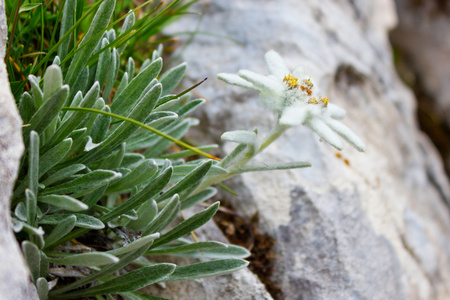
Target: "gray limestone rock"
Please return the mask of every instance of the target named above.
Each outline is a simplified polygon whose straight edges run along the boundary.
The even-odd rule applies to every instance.
[[[4,1],[0,1],[0,6],[0,118],[0,299],[37,299],[37,294],[34,286],[30,280],[30,273],[23,257],[21,251],[11,228],[10,205],[10,198],[12,191],[18,172],[20,160],[24,150],[22,139],[21,128],[22,122],[17,110],[14,99],[9,86],[8,76],[4,59],[7,40],[7,33]]]
[[[450,216],[449,211],[450,187],[437,153],[427,138],[419,131],[415,117],[416,104],[412,93],[399,79],[393,66],[392,51],[387,35],[397,22],[393,0],[330,1],[211,0],[201,1],[196,8],[204,13],[197,30],[223,36],[197,35],[193,43],[182,52],[182,59],[188,63],[188,85],[209,77],[208,81],[195,91],[209,101],[198,115],[202,120],[202,125],[192,137],[205,142],[216,141],[224,131],[257,129],[264,135],[274,122],[273,115],[259,104],[257,93],[224,84],[214,77],[220,72],[236,73],[240,68],[267,74],[263,54],[272,48],[282,55],[291,70],[302,64],[318,83],[323,94],[348,111],[344,122],[367,143],[367,153],[360,153],[348,146],[339,154],[306,128],[292,128],[257,158],[261,162],[311,161],[312,167],[308,169],[245,174],[229,183],[240,196],[225,195],[240,213],[249,219],[258,212],[260,230],[271,235],[276,241],[273,250],[275,267],[271,278],[281,289],[285,299],[450,299]],[[186,18],[170,27],[172,33],[196,29],[196,20]],[[223,148],[228,153],[233,145],[226,143]]]
[[[411,84],[416,86],[417,91],[423,99],[421,108],[424,126],[430,127],[431,133],[442,149],[448,173],[450,169],[450,146],[448,142],[450,127],[450,73],[449,57],[450,53],[450,3],[446,1],[419,1],[395,0],[399,18],[398,26],[391,32],[391,40],[401,53],[400,65],[403,77]],[[446,141],[443,136],[447,137]]]
[[[232,274],[225,275],[207,278],[197,281],[170,282],[166,283],[164,287],[157,285],[153,285],[146,290],[148,293],[169,299],[177,299],[181,300],[185,299],[206,300],[228,299],[233,300],[271,300],[273,299],[265,289],[264,285],[258,280],[256,276],[247,269],[243,269]],[[175,263],[180,264],[187,263],[178,259]]]

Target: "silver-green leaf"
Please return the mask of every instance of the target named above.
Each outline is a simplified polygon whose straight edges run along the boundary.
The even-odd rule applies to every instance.
[[[86,210],[89,208],[86,204],[72,197],[65,195],[48,195],[46,196],[39,196],[38,198],[38,202],[46,203],[62,209],[63,209],[76,212]]]
[[[131,291],[137,290],[156,282],[160,282],[168,277],[174,272],[176,265],[172,264],[163,263],[141,268],[130,272],[124,275],[120,276],[91,288],[74,292],[69,294],[62,294],[59,299],[70,299],[88,297],[100,294],[108,294]]]
[[[202,278],[210,276],[214,276],[226,274],[236,271],[243,268],[247,267],[248,263],[247,261],[239,259],[224,259],[218,260],[198,263],[182,267],[177,267],[173,274],[163,281],[170,281],[191,279]]]
[[[91,267],[96,266],[100,266],[117,263],[120,259],[111,254],[103,252],[88,252],[90,253],[75,254],[67,256],[57,258],[53,257],[47,257],[50,262],[62,265],[89,266]]]

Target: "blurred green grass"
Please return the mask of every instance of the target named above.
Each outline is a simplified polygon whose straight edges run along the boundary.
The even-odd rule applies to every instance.
[[[43,72],[56,56],[58,46],[62,41],[60,36],[62,12],[66,0],[5,0],[5,8],[8,21],[8,41],[5,59],[12,91],[17,101],[24,91],[30,88],[27,82],[28,75],[42,76]],[[136,16],[136,24],[127,31],[114,47],[118,48],[121,45],[128,44],[122,57],[132,57],[138,64],[143,62],[154,49],[160,44],[169,44],[177,38],[165,36],[161,33],[164,28],[184,15],[191,14],[188,10],[190,6],[199,0],[171,0],[167,1],[153,0],[118,0],[110,27],[117,30],[121,27],[125,15],[132,9]],[[79,51],[77,47],[93,18],[93,13],[103,0],[92,1],[88,0],[78,0],[74,14],[74,25],[64,37],[71,39],[69,45],[69,53],[65,60],[69,60]],[[100,53],[99,52],[89,63],[94,64]],[[64,64],[63,74],[67,71],[69,64]],[[172,47],[165,47],[166,51],[171,51]],[[122,60],[121,65],[125,66],[126,62]]]

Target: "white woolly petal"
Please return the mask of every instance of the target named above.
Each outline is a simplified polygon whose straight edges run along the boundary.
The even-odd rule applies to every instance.
[[[309,127],[318,134],[321,138],[334,147],[339,150],[341,150],[343,146],[342,142],[339,138],[339,136],[335,133],[321,120],[317,118],[313,118],[306,121],[305,125]]]
[[[267,92],[276,95],[283,95],[284,91],[282,83],[269,77],[261,75],[257,73],[251,71],[245,70],[240,70],[238,73],[239,76],[248,81],[252,83],[253,85],[261,90],[261,92]]]
[[[342,108],[332,103],[328,103],[327,110],[329,116],[335,119],[341,119],[345,118],[346,115],[346,111]]]
[[[284,60],[282,58],[276,51],[272,50],[270,50],[265,54],[265,58],[267,67],[271,74],[280,79],[284,78],[284,76],[289,74],[289,71],[285,64]]]
[[[219,73],[218,75],[217,73],[217,78],[229,84],[237,86],[254,90],[259,92],[259,88],[258,90],[252,83],[247,81],[236,74],[224,73]]]
[[[322,117],[324,112],[324,110],[320,105],[316,104],[308,104],[308,110],[311,117]]]
[[[284,99],[282,94],[276,94],[268,90],[267,91],[261,92],[260,95],[260,100],[266,108],[276,112],[279,112],[283,110],[285,106],[284,103]]]
[[[320,94],[320,90],[317,84],[311,79],[311,81],[313,84],[313,88],[311,89],[313,94],[314,95],[318,95]],[[309,78],[308,76],[307,80]]]
[[[237,131],[229,131],[222,134],[221,139],[232,142],[249,145],[256,145],[257,141],[257,136],[255,132],[251,131],[239,130],[235,130]]]
[[[302,124],[304,122],[308,115],[308,109],[306,105],[304,106],[292,106],[285,108],[283,112],[279,121],[280,124],[290,126],[298,126]]]
[[[359,151],[364,152],[367,148],[364,142],[352,131],[346,126],[338,121],[331,119],[327,119],[323,121],[325,121],[327,125],[337,133]]]

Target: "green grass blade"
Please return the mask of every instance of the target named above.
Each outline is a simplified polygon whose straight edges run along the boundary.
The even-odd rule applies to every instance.
[[[158,137],[154,138],[149,137],[152,141],[145,141],[141,144],[147,144],[144,148],[148,148],[144,153],[144,157],[154,157],[160,155],[174,143],[162,137]],[[179,139],[183,137],[192,125],[198,124],[198,120],[194,119],[184,119],[176,126],[166,130],[166,134],[176,139]]]
[[[120,35],[125,34],[135,23],[135,17],[134,13],[132,13],[127,16],[124,22],[120,32]],[[119,54],[121,54],[125,48],[126,46],[124,45],[118,49]],[[149,1],[147,3],[153,2],[153,0]],[[132,78],[132,76],[134,74],[130,74]]]
[[[172,91],[178,84],[181,80],[186,70],[187,64],[183,63],[169,70],[162,75],[160,81],[164,88],[163,91],[163,95],[166,95]]]
[[[63,35],[65,36],[60,37],[58,42],[49,50],[45,56],[37,65],[32,68],[34,69],[30,72],[34,74],[46,63],[47,63],[51,56],[58,48],[75,30],[90,14],[94,12],[99,5],[101,5],[104,0],[100,0],[98,1],[92,5],[92,7],[79,18],[78,18],[76,23]],[[82,3],[84,1],[78,1],[78,3]],[[64,61],[62,61],[62,64],[64,64]]]
[[[204,157],[216,160],[220,160],[220,159],[203,151],[199,150],[192,146],[179,140],[175,139],[160,131],[150,126],[146,125],[142,123],[126,117],[121,116],[116,114],[98,110],[84,108],[72,107],[65,107],[61,110],[66,111],[85,111],[93,113],[102,114],[108,116],[127,122],[134,124],[140,127],[150,131],[154,133],[167,139],[180,146],[190,150],[195,153]]]
[[[175,159],[183,158],[188,157],[194,155],[196,155],[196,153],[190,150],[183,150],[183,151],[166,154],[160,156],[160,158],[165,158],[174,160]],[[217,144],[212,144],[210,145],[206,145],[197,147],[198,150],[206,151],[219,148]]]
[[[101,49],[96,49],[96,50],[87,63],[88,65],[92,65],[98,58],[100,54],[108,49],[113,47],[117,47],[121,48],[125,44],[126,44],[131,37],[135,34],[136,30],[134,29],[137,23],[130,28],[125,31],[123,35],[122,32],[117,39],[110,43],[108,47]],[[155,0],[149,0],[140,5],[110,24],[105,30],[106,32],[112,28],[122,20],[149,3],[153,2]],[[71,58],[75,55],[77,51],[83,50],[87,45],[87,43],[83,44],[84,45],[80,44],[76,51],[72,51],[65,59],[63,63]],[[91,37],[91,40],[97,39],[103,36],[103,32],[98,32],[96,36]],[[138,22],[139,23],[144,19],[147,15]],[[148,14],[149,16],[152,12]]]
[[[158,59],[146,68],[134,78],[131,81],[121,93],[115,96],[111,105],[111,111],[117,114],[128,115],[129,111],[133,108],[139,97],[154,78],[158,75],[162,68],[162,59]]]
[[[77,0],[66,0],[64,5],[62,21],[61,22],[60,35],[58,36],[63,37],[66,33],[70,33],[68,37],[62,40],[62,43],[59,45],[57,54],[61,60],[64,60],[68,52],[70,42],[72,33],[70,30],[74,23],[74,18],[75,8],[77,4]]]
[[[116,127],[106,139],[94,149],[89,152],[79,159],[79,162],[88,162],[97,160],[105,154],[103,153],[108,153],[114,150],[128,139],[129,136],[138,129],[132,122],[124,122]],[[157,84],[144,95],[140,99],[131,112],[128,118],[138,122],[145,120],[153,109],[161,93],[162,88],[160,84]],[[101,111],[101,114],[106,114],[106,112]]]
[[[98,43],[101,39],[101,34],[106,30],[111,17],[114,10],[115,4],[115,0],[104,0],[97,11],[92,22],[88,31],[83,38],[79,45],[79,47],[71,63],[65,79],[65,82],[72,85],[81,71],[87,64],[88,59],[94,51]],[[85,45],[81,50],[80,47],[84,45]]]

